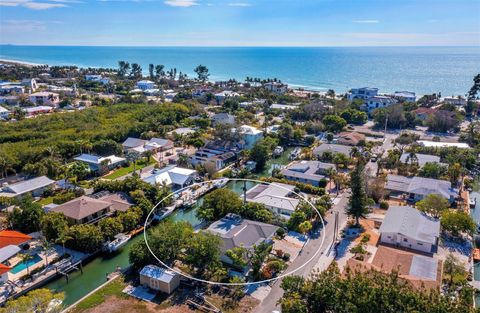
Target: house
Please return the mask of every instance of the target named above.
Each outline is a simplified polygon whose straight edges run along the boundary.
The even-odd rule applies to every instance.
[[[15,231],[11,230],[4,230],[0,232],[0,284],[6,283],[9,279],[8,274],[12,268],[12,265],[15,265],[15,262],[12,262],[18,254],[22,251],[22,247],[26,244],[28,244],[32,238],[31,236]]]
[[[360,145],[358,144],[365,140],[365,135],[357,132],[342,132],[337,135],[336,134],[335,142],[342,145],[355,146]]]
[[[362,107],[370,114],[373,110],[381,108],[385,108],[389,106],[398,102],[397,100],[388,96],[379,95],[372,97],[368,98]]]
[[[393,175],[389,174],[387,177],[387,181],[385,185],[385,189],[390,192],[390,196],[406,198],[407,201],[416,202],[421,200],[429,194],[437,194],[442,196],[451,202],[455,201],[458,195],[458,190],[451,187],[451,182],[442,180],[420,177],[408,177],[397,175]]]
[[[36,79],[32,78],[27,78],[22,80],[21,84],[31,90],[31,92],[35,92],[38,87],[38,85]]]
[[[300,202],[300,200],[292,197],[295,186],[279,183],[275,183],[273,184],[258,184],[247,191],[245,197],[247,202],[253,202],[263,204],[272,212],[288,219],[295,210]]]
[[[21,85],[15,84],[4,84],[0,85],[0,94],[2,95],[6,95],[14,93],[17,94],[22,94],[25,92],[25,88]]]
[[[453,142],[440,142],[424,140],[420,140],[416,142],[426,147],[445,148],[455,147],[461,149],[469,149],[470,147],[467,143]]]
[[[89,166],[90,170],[95,173],[105,172],[113,169],[122,165],[126,162],[126,158],[118,157],[114,155],[103,157],[94,155],[86,154],[82,154],[79,156],[74,158],[74,160],[85,163]]]
[[[29,242],[32,238],[31,236],[22,233],[17,231],[11,230],[4,230],[0,231],[0,249],[13,245],[16,246],[21,246]]]
[[[125,212],[135,204],[130,197],[125,194],[120,192],[112,193],[108,191],[102,191],[88,196],[95,199],[111,203],[110,210],[113,212]]]
[[[292,110],[298,108],[298,106],[296,105],[278,104],[271,104],[270,107],[270,109],[285,110]]]
[[[194,183],[195,179],[198,175],[198,172],[195,170],[178,167],[172,165],[159,169],[155,169],[152,175],[143,179],[144,181],[149,183],[153,185],[161,184],[165,184],[168,186],[172,186],[172,189],[176,190],[177,189],[183,188]]]
[[[431,290],[439,290],[442,280],[442,261],[431,257],[380,245],[376,251],[371,263],[367,261],[360,261],[352,258],[347,261],[347,265],[350,269],[362,272],[363,271],[374,270],[388,274],[394,271],[398,272],[399,278],[406,281],[418,290],[424,289]]]
[[[63,213],[72,224],[77,224],[94,223],[105,217],[109,216],[114,212],[119,211],[123,212],[133,205],[120,195],[110,194],[101,195],[101,194],[96,196],[83,196],[72,200],[50,209],[49,211]]]
[[[379,230],[380,234],[380,242],[391,245],[398,246],[428,253],[432,253],[436,252],[438,241],[440,234],[440,221],[430,217],[410,206],[392,206],[387,211]]]
[[[353,101],[357,99],[368,100],[369,98],[377,96],[378,92],[378,88],[363,87],[361,88],[355,88],[350,90],[347,94],[347,98],[349,101]]]
[[[87,74],[86,76],[85,74],[85,80],[88,81],[98,82],[99,81],[102,79],[102,75],[91,74]]]
[[[156,138],[152,138],[149,140],[145,140],[136,138],[128,137],[122,144],[124,151],[135,151],[140,153],[144,153],[146,151],[151,151],[155,153],[168,151],[173,149],[174,145],[172,141],[168,139]]]
[[[6,96],[0,96],[0,104],[4,104],[14,106],[14,105],[18,105],[19,101],[19,96],[15,95],[10,95]]]
[[[216,142],[208,142],[204,147],[197,150],[194,155],[189,157],[189,163],[195,166],[199,164],[204,166],[214,171],[222,169],[229,164],[237,160],[237,154],[239,150],[236,146],[230,143]]]
[[[416,153],[412,155],[413,154],[407,153],[403,153],[400,158],[401,163],[411,163],[413,162],[418,164],[421,169],[426,163],[437,163],[440,165],[447,166],[447,164],[443,163],[440,162],[440,157],[432,155],[422,154]]]
[[[443,103],[450,104],[458,106],[464,106],[467,104],[467,100],[464,98],[460,96],[456,97],[444,97],[442,100]]]
[[[56,107],[60,104],[60,99],[59,94],[52,92],[37,92],[29,95],[29,101],[34,104],[37,105],[42,105],[47,106]]]
[[[292,164],[281,170],[280,172],[287,180],[309,184],[316,186],[320,186],[322,181],[326,181],[326,175],[330,169],[335,169],[335,166],[333,164],[325,163],[318,161],[299,161]]]
[[[10,111],[5,108],[1,106],[0,107],[0,119],[8,120],[7,119],[9,118],[10,112]]]
[[[182,127],[173,130],[167,133],[168,136],[174,136],[174,134],[178,135],[179,136],[184,136],[188,135],[193,134],[195,133],[195,129],[186,127]]]
[[[274,235],[279,227],[274,225],[269,224],[245,219],[238,215],[230,213],[221,219],[211,224],[206,231],[212,234],[217,235],[221,238],[222,242],[220,250],[222,255],[221,259],[225,264],[233,265],[233,261],[227,256],[224,254],[230,249],[242,247],[250,251],[253,251],[254,247],[262,243],[273,243],[272,239]]]
[[[263,131],[257,129],[257,128],[247,125],[241,125],[237,130],[241,137],[242,143],[240,146],[243,149],[252,149],[256,142],[257,142],[263,138]]]
[[[143,91],[150,89],[155,89],[155,87],[156,87],[154,82],[149,80],[141,80],[136,83],[136,88],[137,88]]]
[[[280,95],[285,94],[288,90],[288,84],[286,84],[279,82],[268,82],[263,85],[263,88],[275,94]]]
[[[421,107],[412,111],[420,120],[424,121],[431,115],[437,112],[438,110],[434,108],[431,108]]]
[[[235,116],[232,115],[228,113],[219,113],[215,114],[211,117],[212,125],[215,126],[219,125],[220,124],[231,125],[235,124]]]
[[[140,284],[145,287],[155,290],[170,294],[178,288],[180,284],[181,277],[178,273],[165,269],[159,267],[154,265],[146,265],[140,272]]]
[[[38,177],[26,180],[12,184],[4,184],[0,189],[0,197],[13,198],[18,198],[29,194],[35,197],[42,195],[44,191],[48,189],[53,187],[56,182],[45,176]]]
[[[217,102],[218,103],[223,103],[226,99],[230,98],[234,98],[239,96],[239,94],[235,92],[228,90],[227,90],[217,93],[214,95]]]
[[[323,143],[323,144],[319,145],[318,147],[314,148],[313,153],[316,157],[321,157],[325,154],[323,153],[339,154],[343,154],[347,156],[349,156],[351,152],[352,148],[352,147],[344,145]]]
[[[405,91],[395,91],[394,95],[392,96],[396,99],[402,102],[406,102],[415,103],[416,101],[416,96],[415,92]]]
[[[33,107],[28,107],[24,108],[24,110],[27,116],[29,116],[29,117],[37,115],[42,114],[52,113],[54,110],[54,108],[50,106],[35,106]]]

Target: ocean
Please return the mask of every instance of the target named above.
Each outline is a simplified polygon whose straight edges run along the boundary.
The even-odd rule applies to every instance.
[[[420,95],[440,92],[444,95],[465,95],[472,85],[473,76],[480,73],[480,47],[103,47],[81,46],[30,46],[0,45],[0,59],[14,60],[51,65],[76,65],[82,67],[116,67],[119,60],[140,64],[147,75],[149,63],[165,65],[166,69],[174,68],[191,76],[195,75],[193,69],[200,64],[207,66],[211,74],[210,80],[225,80],[231,78],[243,81],[246,77],[277,78],[295,87],[317,90],[333,89],[338,93],[342,93],[351,88],[368,86],[380,88],[380,92],[393,92],[399,90],[413,91]]]

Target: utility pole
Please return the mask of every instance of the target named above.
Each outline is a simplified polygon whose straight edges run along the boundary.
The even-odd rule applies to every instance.
[[[244,205],[246,205],[246,190],[247,192],[246,184],[246,180],[244,180],[243,183],[243,195]]]
[[[387,124],[388,122],[388,113],[386,116],[384,130],[384,142],[386,139]]]

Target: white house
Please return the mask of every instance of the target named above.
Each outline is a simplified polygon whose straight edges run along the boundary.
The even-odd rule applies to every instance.
[[[234,98],[239,96],[239,94],[233,91],[228,90],[224,90],[226,91],[223,91],[214,95],[217,102],[218,103],[224,102],[227,98]]]
[[[467,104],[467,100],[465,98],[458,96],[460,97],[444,97],[442,100],[443,103],[451,104],[453,105],[460,106],[464,106]]]
[[[400,100],[401,101],[405,102],[409,102],[413,103],[416,102],[416,96],[415,92],[405,91],[395,91],[393,97]]]
[[[10,115],[10,111],[5,108],[1,106],[0,107],[0,119],[8,119],[9,115]]]
[[[380,242],[428,253],[434,253],[436,250],[440,233],[440,220],[429,217],[417,210],[409,206],[394,206],[389,208],[379,230],[381,235]]]
[[[278,82],[268,82],[263,85],[264,89],[276,94],[283,94],[287,92],[288,90],[288,84],[286,84]]]
[[[389,106],[398,102],[396,99],[386,96],[376,95],[378,96],[371,97],[366,100],[365,105],[366,110],[370,113],[371,112],[376,109],[380,108],[384,108]]]
[[[165,184],[168,186],[172,186],[173,189],[177,189],[185,187],[192,184],[198,175],[197,171],[190,169],[178,167],[173,165],[162,168],[154,170],[153,174],[143,179],[144,181],[153,185],[161,184]]]
[[[59,94],[52,92],[37,92],[29,95],[29,100],[36,105],[44,105],[53,107],[57,107],[60,101],[60,99]]]
[[[347,99],[351,101],[353,101],[357,99],[367,100],[372,97],[374,97],[378,95],[378,88],[364,87],[360,88],[355,88],[350,90],[347,95]]]
[[[260,130],[254,127],[247,125],[242,125],[237,130],[241,136],[242,140],[241,148],[246,149],[252,149],[256,142],[262,139],[263,137],[263,131]]]
[[[181,276],[175,272],[165,269],[159,267],[154,265],[147,265],[141,270],[140,275],[140,284],[145,287],[155,290],[170,294],[180,285]]]
[[[94,155],[86,154],[82,154],[74,158],[74,160],[85,163],[87,164],[92,172],[98,172],[106,170],[110,170],[117,167],[121,166],[126,160],[125,158],[119,157],[112,155],[104,157]]]
[[[144,91],[150,89],[155,89],[156,86],[154,82],[149,80],[141,80],[136,83],[136,87],[141,90]]]
[[[295,186],[279,183],[272,184],[259,184],[253,187],[246,192],[246,200],[249,202],[253,202],[263,204],[268,209],[274,213],[278,214],[283,217],[288,219],[295,210],[300,202],[299,199],[290,197],[293,193]]]
[[[389,174],[387,177],[387,181],[384,188],[389,192],[391,197],[399,197],[408,201],[416,202],[421,200],[430,194],[436,194],[442,196],[450,202],[453,202],[458,196],[458,190],[452,187],[449,181],[420,177],[409,177]]]
[[[12,184],[8,184],[4,185],[0,188],[0,197],[13,198],[21,197],[25,195],[30,194],[33,196],[38,196],[42,195],[45,190],[54,186],[55,182],[44,175],[39,177],[33,178]]]
[[[87,74],[86,76],[85,74],[85,80],[90,81],[94,81],[96,82],[101,80],[102,79],[102,75],[91,74]]]

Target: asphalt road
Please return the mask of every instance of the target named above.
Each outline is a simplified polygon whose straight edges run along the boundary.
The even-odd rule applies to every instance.
[[[301,254],[294,260],[287,270],[289,272],[298,268],[312,257],[319,248],[321,252],[304,267],[293,274],[308,277],[314,268],[325,267],[321,262],[331,262],[331,259],[325,257],[333,242],[334,234],[334,212],[339,212],[339,231],[346,224],[347,218],[345,211],[348,200],[349,192],[344,192],[339,195],[339,201],[332,209],[332,213],[325,218],[325,229],[320,231],[316,234],[314,234],[303,249]],[[273,284],[270,292],[268,295],[256,309],[255,312],[262,313],[269,313],[275,310],[280,310],[277,302],[283,296],[283,291],[280,287],[281,279]],[[323,236],[322,232],[325,232],[325,240],[321,246]]]

